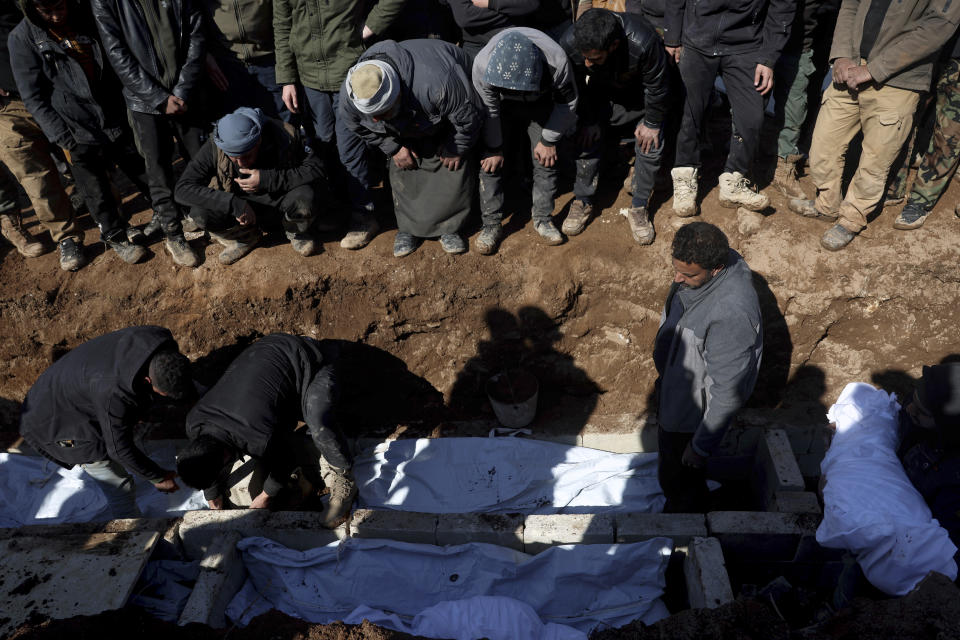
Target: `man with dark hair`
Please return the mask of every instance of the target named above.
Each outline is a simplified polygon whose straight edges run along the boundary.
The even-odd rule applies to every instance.
[[[177,184],[175,197],[178,203],[191,207],[189,217],[225,247],[218,257],[222,264],[232,264],[250,252],[262,237],[257,219],[279,218],[293,249],[304,258],[317,253],[322,246],[314,233],[315,221],[327,185],[322,162],[310,148],[303,144],[297,129],[281,120],[267,117],[258,109],[243,107],[218,120],[213,134],[198,154],[193,157]]]
[[[126,113],[118,99],[122,88],[105,60],[89,9],[73,0],[19,0],[26,16],[9,36],[10,55],[17,84],[22,99],[49,139],[65,150],[78,186],[99,229],[102,241],[127,263],[135,263],[146,257],[146,249],[130,241],[130,237],[144,237],[121,217],[108,170],[116,166],[140,188],[146,190],[143,160],[135,152],[126,121]]]
[[[560,42],[571,59],[577,81],[580,98],[578,105],[579,122],[577,171],[574,186],[575,196],[561,230],[569,236],[581,233],[593,214],[593,197],[596,191],[601,160],[603,137],[633,138],[635,151],[631,207],[624,210],[634,238],[639,243],[645,245],[653,242],[656,235],[647,210],[663,150],[662,124],[666,114],[670,75],[662,42],[650,24],[642,16],[592,8],[581,16]]]
[[[477,174],[473,150],[480,135],[483,107],[471,84],[469,60],[463,50],[449,43],[423,39],[401,42],[383,41],[370,48],[348,72],[339,103],[340,117],[346,127],[391,158],[389,172],[398,230],[394,243],[394,256],[402,257],[416,250],[423,238],[439,237],[442,249],[449,254],[463,253],[468,249],[460,231],[469,214],[476,187]]]
[[[741,256],[730,248],[726,237],[720,229],[706,222],[693,222],[677,230],[672,246],[674,279],[669,291],[655,342],[653,357],[659,376],[656,384],[659,397],[658,410],[659,480],[666,497],[665,512],[704,512],[708,505],[705,466],[706,460],[716,449],[736,414],[752,393],[757,378],[763,345],[762,319],[750,269]]]
[[[174,472],[162,469],[141,451],[134,442],[134,428],[142,412],[159,396],[187,401],[194,393],[189,360],[181,354],[169,330],[154,326],[138,326],[112,332],[79,345],[54,363],[40,376],[25,398],[20,416],[20,432],[26,442],[44,456],[66,468],[79,464],[100,486],[107,498],[113,518],[138,517],[131,471],[149,480],[159,492],[177,491]]]
[[[285,334],[270,334],[245,349],[187,416],[186,432],[192,442],[177,455],[178,470],[185,485],[203,490],[211,509],[224,508],[227,491],[226,480],[234,462],[245,454],[260,460],[268,474],[261,493],[252,501],[251,508],[266,508],[284,486],[296,464],[295,450],[298,446],[294,432],[299,421],[304,421],[313,440],[332,472],[327,481],[330,491],[330,501],[324,525],[332,527],[348,512],[357,492],[352,476],[352,461],[335,416],[335,405],[338,394],[336,367],[339,349],[335,343]]]

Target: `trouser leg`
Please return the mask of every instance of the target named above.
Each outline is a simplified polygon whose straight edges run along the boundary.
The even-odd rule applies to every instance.
[[[829,216],[838,216],[842,199],[841,186],[846,153],[851,140],[860,130],[860,104],[846,91],[841,91],[831,84],[824,93],[812,137],[809,160],[809,173],[816,190],[816,207],[818,211]]]
[[[759,138],[764,116],[764,97],[755,89],[754,82],[756,66],[752,56],[722,56],[721,71],[723,80],[731,106],[732,118],[736,133],[732,135],[730,149],[725,165],[725,172],[738,172],[745,176],[750,176],[754,159],[759,143]]]
[[[348,193],[352,208],[357,211],[373,212],[373,202],[370,193],[371,182],[370,171],[370,157],[372,153],[377,157],[382,158],[383,154],[368,148],[362,138],[346,127],[344,123],[338,118],[335,123],[335,132],[340,161],[346,170]],[[333,107],[336,114],[339,104],[339,93],[333,93]]]
[[[646,207],[652,194],[657,175],[660,169],[665,148],[664,135],[664,128],[662,127],[660,132],[659,145],[644,154],[639,143],[635,139],[635,165],[632,183],[632,207]]]
[[[99,227],[101,240],[113,240],[120,236],[125,239],[124,225],[118,214],[118,204],[114,197],[113,188],[107,173],[106,148],[98,145],[86,145],[70,152],[70,162],[74,179],[84,197],[91,216]]]
[[[692,440],[693,434],[668,432],[658,426],[658,480],[666,498],[664,513],[702,513],[707,510],[709,503],[709,493],[706,481],[705,470],[684,466],[682,462],[682,455],[686,447]]]
[[[106,498],[112,519],[127,518],[137,518],[142,515],[136,504],[134,479],[123,466],[112,460],[105,460],[82,465],[83,470],[98,483]]]
[[[686,46],[682,52],[679,67],[685,92],[680,129],[677,134],[675,167],[700,167],[700,156],[699,141],[707,108],[712,94],[715,79],[719,69],[719,59],[705,56]]]
[[[576,171],[574,185],[574,197],[591,205],[597,189],[602,148],[603,144],[603,133],[593,143],[579,148],[576,160]]]
[[[552,167],[545,167],[533,157],[533,149],[541,139],[542,125],[534,119],[528,123],[527,131],[530,141],[533,176],[532,203],[531,216],[534,221],[547,219],[551,217],[558,187],[558,169],[556,164]]]
[[[774,88],[775,109],[778,123],[782,124],[778,137],[778,156],[784,158],[790,155],[800,155],[799,144],[803,125],[807,117],[808,109],[808,90],[810,79],[816,71],[813,59],[813,50],[804,51],[797,57],[782,57],[777,66],[776,82]]]
[[[479,196],[482,225],[499,225],[503,217],[503,211],[504,199],[502,170],[498,170],[492,174],[479,169]]]
[[[230,213],[223,213],[214,211],[201,207],[194,206],[190,208],[189,215],[199,228],[214,233],[225,231],[238,225],[237,219]]]
[[[326,364],[316,375],[307,388],[304,404],[304,419],[311,435],[323,458],[333,467],[343,470],[349,470],[352,466],[352,460],[346,442],[335,415],[336,404],[340,393],[335,364]]]
[[[17,183],[15,178],[6,166],[0,161],[0,215],[18,214],[20,209],[19,194]]]
[[[928,211],[934,207],[948,186],[960,163],[960,60],[952,59],[941,74],[937,86],[936,121],[933,135],[921,165],[917,173],[909,198],[910,203],[918,204]]]
[[[295,188],[282,197],[279,203],[279,208],[283,216],[282,225],[286,233],[294,236],[307,233],[313,224],[316,214],[315,188],[308,184]]]
[[[179,211],[173,200],[172,190],[175,182],[172,170],[173,158],[173,128],[167,119],[158,115],[130,112],[138,148],[144,160],[152,207],[160,222],[163,233],[167,236],[183,235]]]

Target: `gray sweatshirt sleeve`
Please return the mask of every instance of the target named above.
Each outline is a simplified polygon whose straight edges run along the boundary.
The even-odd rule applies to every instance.
[[[502,145],[502,133],[500,115],[500,97],[496,89],[484,81],[485,70],[490,60],[494,45],[499,39],[495,36],[477,55],[474,61],[472,69],[472,81],[474,88],[482,103],[485,117],[482,130],[483,144],[486,149],[499,149]]]
[[[548,36],[534,29],[521,29],[541,51],[547,64],[547,70],[552,75],[554,107],[541,133],[541,142],[551,146],[556,144],[563,136],[572,133],[576,125],[577,117],[576,113],[578,94],[574,74],[567,55],[563,48]]]

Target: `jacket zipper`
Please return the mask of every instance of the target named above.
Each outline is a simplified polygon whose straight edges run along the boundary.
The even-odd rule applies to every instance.
[[[244,61],[246,63],[246,58],[250,57],[251,52],[247,51],[247,45],[245,41],[245,32],[242,21],[241,11],[239,3],[239,0],[234,0],[234,7],[237,20],[238,31],[240,36],[242,50],[246,53]]]

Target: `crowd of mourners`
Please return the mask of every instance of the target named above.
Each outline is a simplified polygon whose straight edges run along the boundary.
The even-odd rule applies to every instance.
[[[697,216],[702,157],[711,153],[723,163],[717,191],[720,205],[760,211],[771,207],[753,171],[764,128],[776,128],[777,164],[772,186],[786,196],[790,212],[827,221],[820,245],[833,252],[849,245],[878,206],[906,201],[893,223],[897,229],[918,229],[946,190],[960,158],[960,2],[942,0],[561,0],[10,0],[0,7],[0,216],[3,234],[25,257],[39,256],[50,247],[21,224],[20,182],[41,225],[58,245],[61,268],[75,271],[85,264],[81,231],[63,183],[68,172],[104,243],[129,264],[146,259],[146,239],[160,233],[174,263],[194,268],[201,260],[184,233],[203,231],[223,246],[218,260],[228,265],[248,254],[267,232],[283,231],[295,251],[306,257],[322,250],[318,234],[346,227],[340,246],[360,250],[380,231],[382,199],[373,199],[375,187],[388,185],[397,229],[392,252],[402,258],[433,237],[448,254],[465,253],[473,210],[481,214],[473,248],[483,255],[495,253],[504,237],[505,186],[529,192],[531,225],[541,242],[555,246],[582,232],[598,212],[595,198],[601,172],[624,174],[628,161],[619,150],[632,143],[632,165],[623,186],[632,200],[621,210],[636,242],[649,245],[656,238],[648,204],[656,184],[672,187],[671,213],[681,217]],[[154,216],[143,229],[130,225],[120,206],[117,172],[150,200]],[[704,124],[720,96],[732,119],[729,147],[711,145]],[[559,179],[572,175],[574,198],[563,214],[554,215]],[[806,164],[814,194],[797,181]],[[907,171],[918,162],[918,171],[907,194]],[[861,134],[859,158],[847,151]]]

